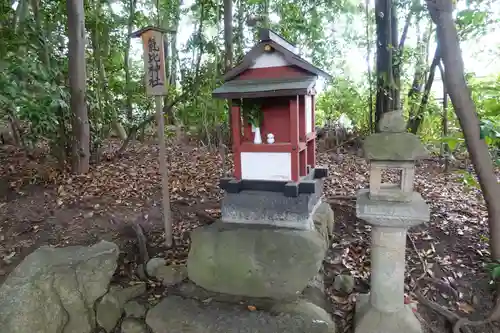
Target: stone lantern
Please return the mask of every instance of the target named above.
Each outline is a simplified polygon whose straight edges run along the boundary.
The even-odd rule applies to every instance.
[[[406,238],[408,228],[430,220],[429,208],[419,193],[413,191],[415,160],[428,156],[426,150],[416,135],[406,132],[405,122],[400,110],[383,114],[379,124],[380,132],[366,138],[363,148],[365,156],[370,161],[370,188],[358,191],[356,208],[358,217],[372,225],[371,264],[371,292],[367,295],[362,295],[356,304],[355,333],[422,333],[420,324],[409,306],[404,304],[404,281]],[[382,173],[383,169],[395,169],[401,172],[400,184],[382,183]]]

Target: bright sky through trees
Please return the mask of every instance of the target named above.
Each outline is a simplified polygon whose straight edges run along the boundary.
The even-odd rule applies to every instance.
[[[499,53],[498,50],[500,43],[500,31],[495,31],[494,27],[489,27],[488,33],[484,36],[475,40],[470,40],[461,44],[464,58],[465,68],[467,72],[473,72],[480,77],[494,75],[500,73],[500,63],[497,59]],[[352,79],[359,82],[366,80],[365,74],[367,69],[366,62],[366,49],[363,47],[358,47],[341,36],[333,36],[337,40],[342,39],[339,44],[343,45],[342,56],[345,62],[342,68],[325,69],[335,75],[341,72],[344,75],[348,75]],[[194,20],[188,15],[183,15],[180,22],[178,44],[179,50],[183,49],[187,41],[193,32],[194,26]],[[357,18],[352,22],[347,23],[339,22],[339,27],[338,31],[343,31],[346,27],[342,25],[349,24],[349,29],[356,29],[359,31],[365,31],[365,24],[361,18]],[[140,60],[141,56],[141,46],[138,40],[132,41],[133,55],[133,60]],[[411,47],[416,45],[415,27],[411,25],[407,40],[406,45]],[[442,91],[441,79],[439,73],[436,73],[436,81],[432,89],[439,98]],[[500,1],[493,5],[490,9],[500,17]],[[182,8],[188,8],[192,5],[193,0],[185,0]],[[432,41],[430,49],[430,62],[432,58],[436,44]],[[275,15],[271,14],[271,21],[278,23],[279,18]],[[462,0],[456,9],[460,10],[465,8],[465,4]],[[113,7],[118,11],[121,11],[121,4],[115,3]],[[182,51],[180,55],[182,58],[192,56],[189,54],[182,54]],[[372,47],[372,58],[374,58],[375,50],[375,44]],[[215,33],[215,30],[209,33]]]

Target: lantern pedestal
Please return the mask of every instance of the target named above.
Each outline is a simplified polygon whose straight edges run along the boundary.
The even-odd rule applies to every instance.
[[[356,306],[355,325],[355,333],[375,333],[379,332],[390,333],[422,333],[420,324],[409,306],[404,304],[404,281],[406,238],[408,228],[430,220],[429,208],[419,193],[415,192],[411,193],[411,202],[397,202],[379,201],[370,199],[369,190],[364,189],[358,192],[357,199],[357,216],[372,226],[371,265],[371,293],[360,298]]]
[[[356,304],[355,327],[355,333],[402,333],[421,333],[423,332],[419,321],[413,313],[409,305],[405,305],[397,311],[393,312],[381,312],[371,305],[370,301],[371,295],[360,295]]]

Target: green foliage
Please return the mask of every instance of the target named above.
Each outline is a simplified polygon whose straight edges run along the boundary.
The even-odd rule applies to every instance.
[[[258,100],[250,99],[243,99],[242,102],[242,107],[244,119],[248,120],[248,123],[252,125],[256,128],[261,126],[263,116],[262,107]]]
[[[489,263],[486,265],[486,269],[489,270],[491,277],[494,280],[498,280],[500,277],[500,261],[494,261],[496,262]]]
[[[347,115],[356,125],[358,130],[366,130],[369,124],[368,119],[368,100],[366,92],[362,86],[358,85],[352,81],[344,78],[336,77],[331,83],[329,89],[318,96],[316,107],[316,125],[322,125],[325,120],[337,120],[343,114]]]
[[[159,22],[165,29],[178,27],[177,44],[168,46],[167,75],[171,76],[167,103],[180,99],[166,117],[167,124],[182,125],[207,144],[217,141],[216,129],[228,134],[228,110],[226,102],[212,98],[211,92],[219,85],[224,71],[223,0],[196,0],[184,6],[180,0],[163,0],[156,2],[138,0],[134,9],[132,1],[85,1],[86,55],[87,78],[86,95],[92,145],[98,146],[111,133],[115,122],[121,122],[129,130],[151,118],[153,111],[152,99],[144,95],[143,60],[132,54],[129,77],[125,76],[125,55],[130,43],[126,32],[131,21],[133,30]],[[41,0],[37,9],[32,6],[37,2],[18,1],[16,10],[8,0],[0,2],[0,19],[8,24],[0,24],[0,119],[22,122],[25,145],[49,144],[57,155],[71,145],[71,117],[68,75],[66,2],[60,0],[54,1]],[[350,75],[347,65],[353,49],[375,49],[375,14],[372,8],[367,9],[370,17],[365,17],[365,7],[352,0],[298,1],[241,0],[234,2],[234,39],[235,61],[255,43],[256,29],[245,24],[249,17],[266,16],[271,27],[298,46],[302,56],[333,74],[334,78],[317,97],[316,123],[320,125],[327,120],[336,120],[343,114],[353,121],[357,131],[369,131],[369,86],[374,87],[378,76],[374,73],[369,84],[359,82]],[[491,148],[492,158],[497,158],[499,142],[500,84],[498,79],[480,80],[468,77],[481,121],[481,135]],[[459,124],[452,109],[448,114],[450,131],[446,138],[441,138],[442,109],[431,95],[419,133],[425,143],[436,148],[445,141],[455,155],[465,150]],[[489,1],[469,1],[456,15],[462,41],[480,36],[497,23],[498,15],[492,12]],[[417,64],[425,72],[428,66],[423,60],[424,39],[421,35],[419,45],[406,44],[404,49],[394,48],[393,60],[400,65],[401,82],[393,82],[400,85],[401,96],[406,96]],[[408,40],[415,37],[414,23],[418,23],[417,34],[430,21],[427,13],[417,0],[405,0],[396,3],[400,24],[413,11]],[[420,97],[410,101],[403,98],[404,109],[420,104]],[[192,31],[187,35],[185,22],[189,22]],[[386,74],[381,73],[384,82],[391,83]],[[249,117],[257,125],[261,117]],[[365,70],[367,63],[358,65]]]

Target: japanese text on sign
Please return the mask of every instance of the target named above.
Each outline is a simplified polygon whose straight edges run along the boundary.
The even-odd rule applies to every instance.
[[[161,61],[160,53],[160,49],[154,36],[150,36],[148,39],[148,62],[149,84],[151,87],[162,86],[163,84],[160,77]]]
[[[143,46],[143,57],[145,72],[145,82],[147,95],[152,96],[157,96],[166,95],[165,64],[165,58],[163,38],[162,32],[155,30],[148,30],[141,35]]]

